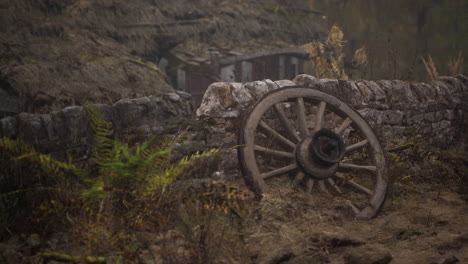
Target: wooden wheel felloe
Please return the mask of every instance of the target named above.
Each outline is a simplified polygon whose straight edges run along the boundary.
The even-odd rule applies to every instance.
[[[264,193],[272,186],[288,184],[293,188],[300,188],[309,193],[320,192],[328,193],[346,201],[358,219],[369,219],[376,216],[384,202],[387,188],[387,172],[384,152],[378,139],[366,121],[355,111],[337,98],[323,92],[303,87],[285,87],[271,92],[258,102],[248,114],[239,134],[239,160],[244,178],[248,186],[258,194]]]

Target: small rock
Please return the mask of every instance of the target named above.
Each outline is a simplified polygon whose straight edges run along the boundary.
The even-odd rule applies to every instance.
[[[435,113],[433,112],[429,112],[431,113],[425,113],[424,116],[424,120],[430,123],[436,122],[435,121]]]
[[[325,245],[328,247],[337,247],[356,246],[365,244],[365,242],[360,239],[352,237],[346,234],[344,234],[340,232],[333,232],[321,231],[323,232],[312,233],[308,235],[308,237],[309,241],[317,243],[321,245]]]
[[[246,109],[253,103],[254,99],[251,93],[246,87],[241,84],[237,83],[232,83],[232,96],[233,98],[237,103],[241,109]]]
[[[374,93],[374,99],[375,101],[379,101],[383,102],[386,100],[386,96],[384,91],[376,82],[370,81],[366,83],[369,89],[370,88]]]
[[[346,264],[386,264],[391,262],[392,256],[388,250],[382,247],[378,246],[365,246],[363,247],[353,248],[347,251],[346,260]]]
[[[394,134],[392,126],[386,125],[384,126],[382,126],[382,136],[385,138],[389,138],[393,136]]]
[[[274,90],[279,88],[278,84],[269,79],[266,79],[264,80],[266,84],[267,84],[270,89],[270,90]]]
[[[189,94],[189,93],[178,90],[176,92],[180,97],[184,99],[189,100],[192,98],[191,94]]]
[[[201,104],[197,112],[197,116],[212,116],[217,117],[219,112],[227,110],[236,106],[237,103],[234,99],[232,95],[232,87],[230,83],[217,82],[219,83],[214,83],[209,86],[205,93]]]
[[[224,180],[226,179],[226,175],[224,171],[216,171],[212,173],[211,178],[215,180]]]
[[[401,124],[404,116],[404,113],[401,111],[397,110],[395,111],[387,111],[386,115],[385,116],[385,123],[392,125],[397,125]]]
[[[311,87],[318,83],[318,81],[320,80],[313,76],[305,74],[303,74],[296,76],[292,81],[298,85],[301,85],[309,87]]]
[[[442,264],[454,264],[459,263],[459,261],[455,256],[451,256],[453,257],[447,258],[444,262],[443,260]]]
[[[246,88],[252,93],[256,96],[257,100],[261,98],[265,95],[272,90],[267,84],[266,82],[262,81],[255,81],[253,82],[247,83],[243,86]]]
[[[175,93],[168,93],[167,95],[170,100],[176,102],[180,101],[181,98],[179,94]]]
[[[273,83],[276,83],[279,87],[280,88],[290,86],[294,86],[297,84],[290,80],[278,80]]]

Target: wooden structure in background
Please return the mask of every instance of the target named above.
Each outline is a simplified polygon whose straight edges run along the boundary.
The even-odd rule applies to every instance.
[[[200,104],[206,89],[211,83],[219,81],[232,82],[245,82],[268,79],[276,80],[281,79],[291,79],[303,72],[303,64],[309,55],[303,49],[297,48],[280,48],[280,49],[260,51],[248,53],[209,51],[207,57],[195,57],[183,52],[172,52],[166,57],[160,59],[159,64],[160,69],[164,71],[171,81],[173,86],[178,90],[184,91],[192,94],[193,100],[196,107]]]

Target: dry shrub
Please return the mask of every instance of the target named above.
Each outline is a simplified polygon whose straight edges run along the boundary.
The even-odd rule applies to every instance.
[[[367,65],[368,63],[367,54],[364,46],[355,51],[352,62],[354,67],[363,66]]]
[[[130,235],[134,233],[137,228],[137,234],[143,232],[144,236],[138,235],[138,242],[142,245],[139,250],[145,255],[148,250],[152,252],[149,257],[164,263],[245,263],[244,256],[239,256],[238,252],[244,251],[242,235],[242,231],[245,219],[250,207],[250,202],[253,196],[231,184],[207,179],[193,179],[174,182],[167,186],[162,197],[156,201],[148,200],[145,205],[146,211],[140,224],[127,231]]]
[[[338,26],[334,25],[330,30],[327,38],[325,42],[320,42],[316,41],[305,44],[303,47],[309,54],[310,62],[313,68],[313,72],[312,74],[319,78],[333,78],[345,80],[349,78],[344,69],[344,55],[343,48],[345,41],[343,32]],[[356,67],[367,64],[367,55],[364,47],[362,47],[356,51],[353,60],[353,65]]]
[[[344,36],[343,32],[342,31],[338,26],[334,25],[333,25],[328,35],[327,41],[326,42],[334,48],[334,49],[337,53],[342,51],[343,44],[345,41],[343,40]]]

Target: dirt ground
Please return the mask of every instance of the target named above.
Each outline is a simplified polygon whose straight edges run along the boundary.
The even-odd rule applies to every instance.
[[[468,203],[454,190],[455,186],[407,182],[396,187],[402,194],[397,197],[389,197],[381,214],[370,221],[353,221],[350,207],[328,195],[309,194],[283,188],[271,193],[261,203],[261,213],[264,218],[256,223],[249,238],[248,246],[257,257],[256,263],[416,263],[468,263],[468,227],[467,223]]]
[[[214,235],[208,240],[207,251],[214,257],[204,256],[212,263],[260,263],[264,264],[295,263],[345,263],[349,264],[384,263],[410,264],[429,263],[468,263],[468,203],[457,191],[457,184],[421,183],[411,180],[395,185],[379,217],[366,221],[354,221],[351,208],[338,198],[333,196],[316,192],[310,194],[284,186],[272,189],[260,202],[252,204],[237,233],[229,236],[227,229],[215,229]],[[207,222],[199,219],[197,214],[188,214],[180,218],[187,217],[195,224],[182,225],[163,234],[146,228],[130,231],[137,238],[126,246],[126,250],[136,242],[138,255],[132,261],[125,259],[122,263],[204,263],[202,259],[197,260],[193,258],[193,250],[199,248],[201,236],[196,232]],[[32,235],[24,240],[12,238],[6,243],[0,245],[3,254],[0,263],[40,263],[43,259],[37,252],[59,252],[78,256],[93,253],[108,257],[108,263],[119,263],[119,258],[103,244],[98,244],[98,249],[87,248],[90,243],[76,242],[74,232],[53,234],[46,239]],[[89,239],[98,233],[103,234],[99,226],[88,226],[86,232]],[[244,183],[239,179],[229,184],[245,188]],[[222,218],[224,228],[232,227],[232,223],[227,223],[227,218]],[[184,232],[184,226],[189,226],[188,232]],[[52,261],[48,263],[63,263]]]
[[[404,172],[393,169],[384,207],[378,216],[368,221],[354,220],[354,213],[343,197],[315,189],[311,194],[290,187],[287,180],[269,183],[270,191],[259,201],[244,199],[241,213],[231,214],[229,201],[239,193],[248,193],[245,183],[239,177],[228,182],[218,181],[219,185],[208,184],[197,192],[193,184],[187,184],[187,189],[178,191],[185,200],[172,210],[173,216],[164,218],[165,211],[156,218],[130,228],[105,220],[98,223],[82,218],[80,223],[75,221],[69,230],[62,229],[43,237],[36,234],[23,235],[19,233],[0,245],[0,263],[43,263],[42,252],[57,252],[74,256],[105,256],[108,263],[143,263],[148,264],[171,263],[191,263],[312,264],[316,263],[349,264],[385,263],[404,264],[432,263],[437,264],[468,263],[468,203],[466,199],[466,161],[462,147],[459,155],[452,151],[439,153],[439,168],[412,176],[404,176]],[[210,203],[202,197],[227,193],[220,203]],[[132,223],[140,220],[137,215],[125,215]],[[423,160],[412,166],[421,168]],[[226,192],[226,186],[230,186],[234,192]],[[187,191],[194,192],[194,196],[187,195]],[[398,166],[391,162],[390,167]],[[47,263],[63,263],[51,261]]]

